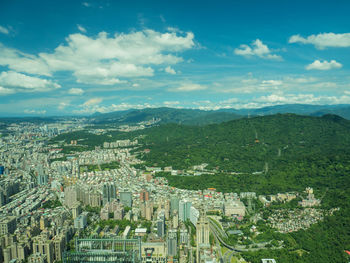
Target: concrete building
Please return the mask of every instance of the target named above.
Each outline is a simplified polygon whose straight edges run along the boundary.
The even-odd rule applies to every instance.
[[[128,207],[132,207],[132,193],[130,192],[120,192],[120,201],[123,205]]]
[[[181,222],[187,222],[185,221],[190,220],[191,209],[192,203],[189,201],[185,200],[181,200],[179,203],[179,220],[183,221]]]
[[[143,202],[148,201],[149,199],[149,192],[145,190],[142,190],[140,193],[140,201]]]
[[[72,215],[73,219],[77,218],[81,212],[81,206],[79,202],[77,202],[73,204],[71,209],[72,213]]]
[[[172,224],[173,228],[177,229],[179,225],[179,218],[177,210],[176,209],[173,215],[172,222]]]
[[[246,209],[244,203],[238,200],[229,200],[231,201],[226,201],[224,205],[224,212],[225,216],[229,216],[230,217],[235,216],[244,217]]]
[[[6,216],[8,217],[0,218],[0,237],[1,235],[12,234],[16,229],[16,217],[14,216]]]
[[[65,204],[70,208],[78,201],[76,188],[73,186],[68,186],[70,187],[66,187],[64,191]]]
[[[116,199],[116,188],[114,184],[112,183],[105,183],[102,188],[103,200],[103,205],[104,205],[109,202],[110,202],[115,199]]]
[[[142,242],[141,247],[141,251],[142,263],[166,263],[167,261],[167,254],[166,247],[164,242]]]
[[[187,244],[188,242],[188,230],[184,227],[180,229],[180,243],[183,244]]]
[[[196,231],[197,251],[197,262],[202,262],[201,258],[202,252],[210,248],[209,235],[209,223],[204,211],[201,211],[201,213],[198,221],[196,225]]]
[[[176,229],[170,229],[168,233],[167,242],[167,248],[168,256],[176,256],[177,254],[177,233]]]
[[[74,228],[77,229],[84,229],[86,227],[87,223],[87,213],[85,212],[81,214],[74,220]]]
[[[54,255],[54,249],[53,242],[50,240],[41,235],[40,235],[33,238],[33,251],[34,255],[36,253],[43,255],[47,255],[46,256],[47,263],[53,263],[54,261],[55,256]]]
[[[170,200],[170,210],[172,215],[174,212],[175,211],[179,211],[179,200],[177,196],[172,196]]]
[[[157,223],[157,233],[158,237],[162,238],[163,236],[164,238],[165,232],[165,218],[164,211],[162,211],[158,214]]]

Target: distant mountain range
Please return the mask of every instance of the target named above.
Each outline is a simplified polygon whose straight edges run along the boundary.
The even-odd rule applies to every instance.
[[[199,125],[204,125],[218,123],[246,117],[261,116],[277,114],[291,113],[310,116],[322,116],[328,114],[334,114],[350,120],[350,105],[319,105],[297,104],[286,104],[253,109],[224,109],[207,111],[196,109],[179,109],[163,107],[159,108],[132,109],[124,111],[119,111],[102,114],[100,113],[94,114],[89,117],[91,122],[98,124],[108,123],[131,124],[154,119],[161,119],[160,123],[173,123]]]
[[[260,108],[250,109],[234,109],[234,108],[214,110],[182,109],[162,107],[158,108],[132,109],[122,111],[118,111],[106,113],[95,113],[89,116],[67,116],[17,117],[4,117],[0,118],[0,122],[4,124],[9,123],[27,122],[38,123],[47,123],[70,119],[74,119],[85,118],[93,124],[134,124],[145,121],[149,121],[153,119],[160,119],[160,123],[173,123],[191,125],[204,125],[220,123],[242,118],[258,116],[263,116],[277,114],[292,113],[300,115],[313,116],[322,116],[328,114],[338,115],[346,119],[350,120],[350,105],[346,104],[332,105],[319,105],[297,104],[285,104]]]

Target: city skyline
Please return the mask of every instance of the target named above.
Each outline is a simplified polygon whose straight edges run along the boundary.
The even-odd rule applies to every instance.
[[[1,116],[89,115],[98,112],[102,113],[133,108],[162,107],[211,109],[226,108],[252,108],[291,103],[320,104],[350,104],[349,50],[350,46],[349,20],[348,16],[350,4],[345,1],[332,2],[328,1],[286,1],[282,3],[274,1],[221,1],[213,3],[196,1],[179,1],[175,3],[134,1],[126,3],[110,1],[51,1],[18,2],[4,1],[0,5],[0,78]]]

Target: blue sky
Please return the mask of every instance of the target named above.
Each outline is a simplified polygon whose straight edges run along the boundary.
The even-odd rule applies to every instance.
[[[107,112],[132,108],[157,107],[165,106],[169,107],[211,109],[226,108],[251,108],[290,103],[325,104],[350,104],[350,1],[248,1],[61,1],[19,1],[1,0],[0,5],[0,116],[14,116],[85,115],[97,112]]]

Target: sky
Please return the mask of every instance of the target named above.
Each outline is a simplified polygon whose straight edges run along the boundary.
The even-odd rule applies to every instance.
[[[350,1],[261,0],[227,1],[222,0],[132,1],[77,1],[53,1],[0,0],[0,116],[41,116],[86,115],[136,108],[157,107],[194,108],[209,110],[224,108],[255,108],[283,104],[350,104]]]

